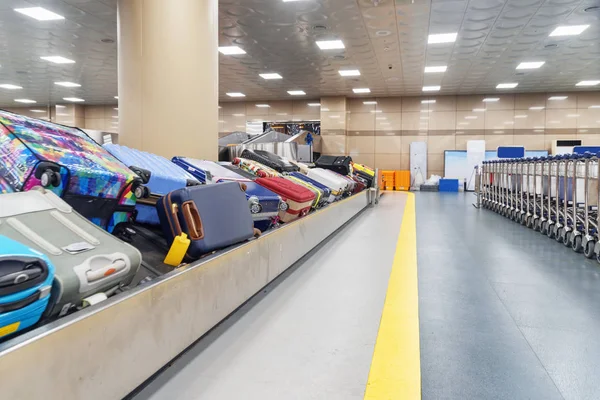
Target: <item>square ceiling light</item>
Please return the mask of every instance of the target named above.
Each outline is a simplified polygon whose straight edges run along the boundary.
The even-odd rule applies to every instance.
[[[551,32],[549,36],[551,37],[558,36],[572,36],[581,34],[581,33],[587,29],[590,25],[575,25],[571,26],[558,26],[555,30]]]
[[[34,109],[29,110],[30,112],[37,113],[46,113],[46,111],[44,110]]]
[[[430,67],[425,67],[424,72],[427,73],[441,73],[446,72],[447,68],[447,66],[428,66]]]
[[[245,94],[238,92],[229,92],[225,94],[230,97],[245,97]]]
[[[537,69],[544,65],[546,63],[543,61],[540,61],[536,62],[522,62],[515,68],[519,70],[522,69]]]
[[[294,96],[299,96],[306,95],[306,93],[302,90],[292,90],[288,91],[288,94]]]
[[[376,105],[377,103],[377,101],[363,101],[363,104],[366,105]]]
[[[307,105],[310,107],[320,107],[321,105],[320,103],[316,102],[314,103],[308,103]]]
[[[487,110],[483,108],[476,108],[471,111],[476,112],[484,112]]]
[[[61,56],[45,56],[39,58],[43,59],[43,60],[58,64],[68,64],[75,63],[75,61]]]
[[[276,73],[265,73],[263,74],[259,74],[260,77],[267,80],[273,80],[282,79],[282,77],[280,74]]]
[[[35,19],[39,21],[59,20],[63,20],[65,17],[55,13],[41,7],[31,7],[29,8],[18,8],[13,10],[17,12]]]
[[[345,47],[344,43],[340,40],[329,40],[325,41],[316,41],[317,46],[322,50],[344,49]]]
[[[599,84],[600,84],[600,80],[590,80],[588,81],[580,81],[580,82],[575,85],[577,86],[595,86]]]
[[[481,101],[486,102],[496,102],[500,100],[500,98],[491,97],[489,98],[485,98]]]
[[[256,104],[255,106],[259,108],[270,108],[270,105],[266,104]]]
[[[37,102],[35,100],[27,99],[14,99],[14,101],[19,103],[32,104]]]
[[[436,100],[423,100],[422,99],[421,104],[435,104],[436,102]]]
[[[457,37],[457,33],[447,33],[443,34],[432,34],[428,36],[428,43],[431,44],[448,43],[452,43],[456,41]]]
[[[542,110],[546,107],[540,106],[532,106],[534,107],[529,107],[530,110],[535,110],[537,111]]]
[[[439,91],[441,88],[441,86],[423,86],[422,90],[425,92],[435,91]]]
[[[80,98],[74,97],[67,97],[63,98],[63,100],[71,102],[84,102],[85,100]]]
[[[237,55],[246,54],[246,51],[241,48],[238,46],[221,46],[217,48],[219,52],[225,55]]]
[[[359,70],[353,69],[355,70],[340,70],[338,71],[341,76],[346,77],[356,76],[360,76],[361,74]]]
[[[353,91],[356,94],[362,94],[369,93],[372,91],[368,88],[354,88]]]
[[[553,101],[560,101],[564,100],[568,98],[568,96],[552,96],[548,98],[548,100]]]
[[[22,87],[17,85],[9,84],[0,84],[0,88],[12,90],[15,90],[22,89]]]
[[[497,89],[510,89],[514,88],[518,86],[518,83],[501,83],[496,86]]]
[[[81,87],[81,85],[73,82],[55,82],[55,85],[59,85],[60,86],[72,88],[75,87]]]

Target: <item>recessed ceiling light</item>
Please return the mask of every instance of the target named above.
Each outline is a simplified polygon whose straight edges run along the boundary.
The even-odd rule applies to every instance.
[[[221,46],[217,48],[219,52],[225,55],[237,55],[246,54],[246,51],[241,48],[238,46]]]
[[[376,117],[376,120],[387,120],[387,117]]]
[[[439,91],[441,88],[441,86],[423,86],[422,90],[425,92],[432,91]]]
[[[561,122],[558,120],[552,120],[548,122],[552,124],[557,124]]]
[[[458,125],[470,125],[470,123],[468,122],[459,122]]]
[[[66,97],[62,100],[73,102],[84,102],[85,100],[80,98],[72,97]]]
[[[451,43],[456,41],[457,37],[457,33],[448,33],[444,34],[432,34],[428,36],[428,43],[430,44],[445,43]]]
[[[15,85],[11,84],[0,84],[0,88],[12,90],[22,89],[22,87],[20,86]]]
[[[514,124],[514,121],[505,121],[504,124],[510,125]]]
[[[496,86],[497,89],[510,89],[514,88],[518,86],[518,83],[501,83]]]
[[[282,79],[282,77],[280,74],[276,73],[266,73],[262,74],[258,74],[264,79],[269,80]]]
[[[340,40],[329,40],[325,41],[317,41],[316,43],[318,47],[322,50],[323,50],[344,49],[345,47],[344,43]]]
[[[542,110],[546,107],[540,106],[534,106],[529,108],[531,110]]]
[[[544,65],[545,63],[544,61],[541,61],[537,62],[522,62],[515,68],[518,69],[537,69]]]
[[[471,111],[476,112],[484,112],[487,110],[483,108],[476,108]]]
[[[374,113],[381,113],[384,111],[380,110],[372,110],[369,112]]]
[[[25,99],[14,99],[15,102],[30,104],[36,103],[36,101],[35,100]]]
[[[116,119],[120,117],[116,116],[112,116],[112,118],[115,118]]]
[[[369,93],[372,91],[368,88],[354,88],[353,91],[354,93],[359,94]]]
[[[55,108],[59,109],[66,108],[66,106],[62,105],[56,105]]]
[[[504,132],[505,131],[497,130],[492,132],[495,134],[503,134]]]
[[[435,104],[436,102],[436,100],[423,100],[422,99],[421,104]]]
[[[60,64],[68,64],[75,63],[75,61],[61,56],[45,56],[43,57],[39,57],[42,59],[53,63]]]
[[[446,72],[447,68],[447,66],[428,66],[430,67],[425,67],[424,72],[427,73],[439,73]]]
[[[486,102],[497,102],[501,99],[499,98],[485,98],[481,101]]]
[[[225,94],[228,96],[231,97],[245,97],[245,94],[238,92],[230,92]]]
[[[292,90],[288,91],[288,94],[294,96],[299,96],[306,95],[306,93],[302,90]]]
[[[76,87],[81,87],[81,85],[73,82],[55,82],[55,85],[57,85],[65,87],[71,87],[69,88]]]
[[[113,108],[113,109],[118,111],[118,107],[117,107]]]
[[[360,71],[355,69],[356,70],[340,70],[338,71],[340,75],[345,77],[354,76],[361,76]]]
[[[385,126],[390,125],[390,123],[388,122],[381,122],[380,125]]]
[[[553,101],[559,101],[564,100],[568,98],[568,96],[551,96],[553,97],[549,97],[548,100]]]
[[[588,107],[591,109],[600,109],[600,105],[592,105]]]
[[[44,110],[35,109],[31,109],[30,112],[37,113],[46,113],[46,111]]]
[[[527,118],[529,116],[525,115],[515,115],[514,118],[519,119]]]
[[[29,8],[20,8],[14,9],[14,11],[33,18],[40,21],[56,20],[60,20],[64,19],[64,17],[41,7],[31,7]]]
[[[429,120],[429,117],[420,117],[421,120]]]
[[[600,80],[592,80],[588,81],[582,81],[576,84],[576,86],[595,86],[599,84],[600,84]]]
[[[246,115],[242,113],[235,113],[233,114],[232,115],[232,116],[237,117],[243,117]]]
[[[259,108],[270,108],[270,105],[266,104],[256,104],[255,106]]]
[[[322,105],[319,103],[308,103],[308,106],[311,107],[319,107]]]
[[[420,112],[423,113],[433,112],[433,110],[427,109],[421,109]]]
[[[363,104],[366,105],[376,105],[377,103],[377,101],[363,101]]]
[[[114,98],[118,100],[119,98],[119,96],[114,96]]]
[[[555,30],[551,32],[549,36],[553,37],[554,36],[572,36],[581,34],[581,33],[587,29],[590,25],[575,25],[571,26],[560,26],[556,28],[555,29]]]
[[[338,115],[331,115],[330,118],[337,119],[341,117]]]
[[[328,108],[321,108],[321,111],[324,111],[327,112],[331,110]]]
[[[476,119],[479,117],[475,116],[465,116],[465,119]]]
[[[579,114],[568,114],[567,117],[572,118],[576,118],[580,116]]]

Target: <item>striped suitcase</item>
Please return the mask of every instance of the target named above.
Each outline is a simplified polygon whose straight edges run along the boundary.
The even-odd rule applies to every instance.
[[[139,200],[136,205],[136,209],[137,213],[135,218],[137,222],[155,225],[160,225],[160,223],[156,209],[156,204],[160,198],[174,190],[186,187],[199,185],[200,183],[195,177],[175,165],[167,159],[157,155],[115,144],[106,144],[102,146],[114,156],[134,171],[139,171],[140,174],[150,174],[147,187],[150,191],[150,195],[147,199]]]

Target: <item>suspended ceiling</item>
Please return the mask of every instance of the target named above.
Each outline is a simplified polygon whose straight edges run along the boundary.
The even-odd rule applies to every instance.
[[[600,0],[313,0],[286,2],[279,0],[220,0],[220,45],[239,45],[248,54],[236,56],[220,56],[220,90],[222,100],[232,100],[224,93],[239,92],[246,94],[245,100],[270,100],[288,98],[287,90],[305,90],[308,99],[326,95],[353,95],[352,88],[371,88],[371,96],[400,96],[421,95],[423,86],[438,85],[442,88],[437,94],[497,93],[496,84],[512,82],[520,84],[512,92],[555,92],[581,90],[574,85],[581,80],[600,80]],[[23,86],[22,90],[0,89],[0,106],[15,106],[14,98],[34,99],[40,104],[63,102],[63,97],[81,97],[89,104],[114,103],[117,92],[117,44],[102,42],[108,39],[116,42],[116,0],[1,0],[0,8],[0,84],[8,83]],[[13,9],[40,6],[64,16],[64,20],[42,22],[16,13]],[[557,25],[591,25],[580,36],[548,37]],[[458,32],[457,42],[444,44],[427,44],[428,34]],[[341,38],[346,49],[321,51],[314,42]],[[75,64],[52,64],[39,58],[47,55],[59,55],[75,60]],[[546,61],[541,68],[533,70],[516,70],[516,66],[523,61]],[[448,66],[446,73],[424,74],[425,66]],[[340,77],[339,69],[359,69],[360,77]],[[284,76],[281,80],[263,80],[258,73],[275,72]],[[62,88],[53,84],[57,81],[79,82],[82,88]]]

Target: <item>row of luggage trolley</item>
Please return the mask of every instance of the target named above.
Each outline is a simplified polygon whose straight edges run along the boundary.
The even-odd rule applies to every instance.
[[[264,232],[306,216],[314,211],[373,186],[375,172],[369,167],[353,163],[350,157],[322,156],[313,168],[261,150],[247,150],[230,164],[177,156],[170,160],[156,155],[114,144],[98,145],[81,130],[0,110],[0,341],[23,331],[102,301],[113,295],[147,282],[178,267],[220,250],[260,236]]]
[[[478,192],[482,206],[492,210],[570,247],[576,252],[582,253],[588,258],[595,258],[600,263],[600,241],[598,235],[599,183],[599,154],[584,153],[586,154],[570,154],[542,157],[497,160],[484,162],[480,172],[480,183]]]

